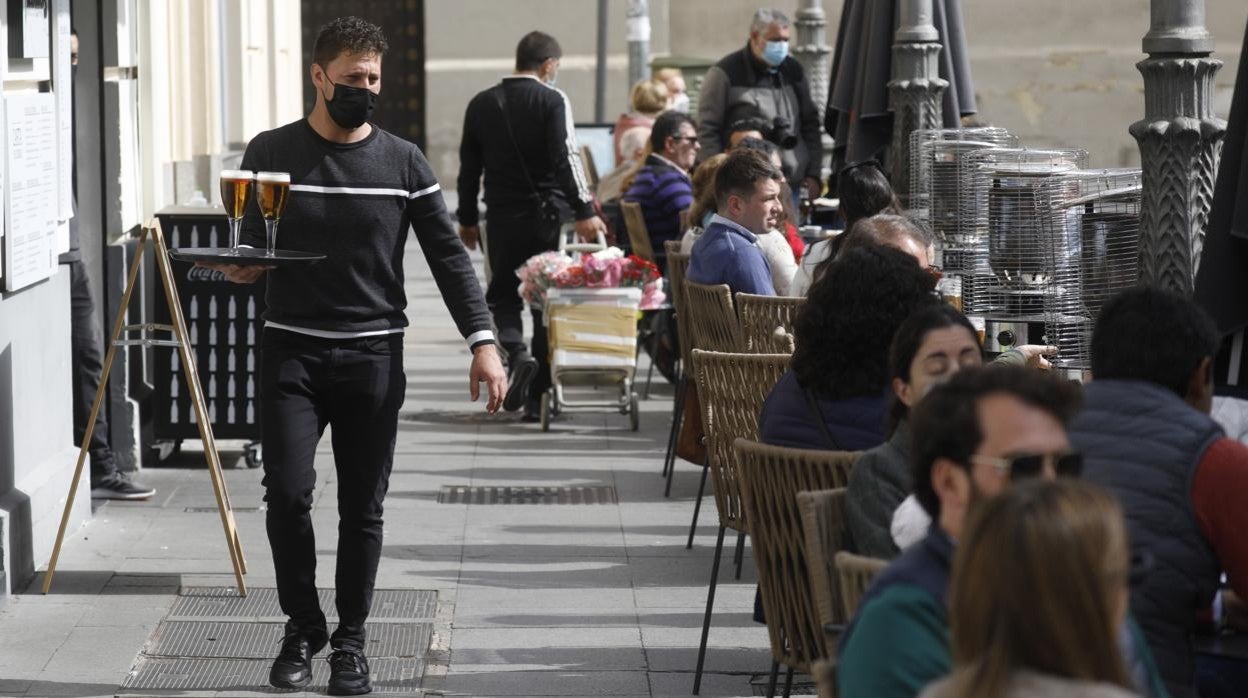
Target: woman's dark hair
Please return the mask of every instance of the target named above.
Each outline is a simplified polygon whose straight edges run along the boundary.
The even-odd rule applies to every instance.
[[[928,334],[933,331],[950,327],[964,327],[979,344],[977,331],[967,318],[947,302],[922,307],[910,315],[898,328],[893,338],[889,352],[890,383],[899,379],[907,384],[911,382],[911,365]],[[907,415],[910,408],[894,395],[890,414],[893,430]]]
[[[388,44],[380,27],[359,17],[348,16],[337,18],[321,26],[313,43],[313,62],[325,69],[335,59],[343,54],[384,55],[388,49]]]
[[[935,280],[907,254],[891,247],[875,246],[853,250],[831,265],[826,274],[816,279],[795,322],[795,348],[791,365],[800,385],[822,398],[835,399],[882,394],[888,384],[888,354],[893,335],[905,319],[918,308],[940,302],[933,292]]]
[[[553,58],[561,58],[562,52],[560,45],[554,37],[539,31],[532,31],[524,36],[517,45],[515,69],[519,71],[531,71],[538,70],[546,60]]]
[[[846,231],[858,220],[881,213],[902,214],[902,208],[886,176],[878,162],[872,160],[849,165],[840,171],[837,178],[837,191],[840,201],[840,212],[845,221]]]

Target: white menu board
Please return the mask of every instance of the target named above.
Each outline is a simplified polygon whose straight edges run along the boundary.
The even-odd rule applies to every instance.
[[[5,98],[5,126],[7,149],[5,161],[9,181],[5,199],[4,276],[5,290],[13,291],[50,277],[57,262],[55,248],[59,202],[58,169],[58,135],[55,96],[49,93],[11,95]]]

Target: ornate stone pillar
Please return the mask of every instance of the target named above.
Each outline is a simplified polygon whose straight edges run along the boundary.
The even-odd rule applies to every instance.
[[[823,121],[829,92],[831,49],[827,42],[826,16],[820,0],[802,0],[800,9],[796,12],[796,44],[793,50],[793,55],[803,66],[811,93],[812,100],[817,108],[821,125]],[[827,170],[833,144],[829,135],[823,132],[823,169]]]
[[[1188,295],[1193,292],[1227,122],[1215,117],[1211,104],[1214,78],[1223,63],[1209,57],[1214,47],[1211,35],[1205,30],[1205,0],[1151,0],[1151,26],[1143,41],[1143,50],[1150,56],[1137,64],[1145,84],[1145,118],[1131,125],[1129,130],[1139,143],[1143,173],[1139,258],[1141,283],[1156,285]]]
[[[947,82],[939,77],[938,63],[941,47],[939,35],[932,22],[933,13],[932,0],[899,0],[897,8],[899,22],[894,41],[892,56],[892,78],[889,83],[891,108],[894,114],[892,142],[890,150],[890,165],[893,186],[904,206],[909,202],[910,135],[914,130],[936,128],[940,126],[940,101]]]

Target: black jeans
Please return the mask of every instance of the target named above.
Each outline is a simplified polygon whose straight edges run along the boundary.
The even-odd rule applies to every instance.
[[[100,386],[104,356],[104,340],[98,317],[87,268],[83,261],[75,260],[66,264],[69,268],[71,287],[71,367],[73,422],[75,445],[81,447],[95,396]],[[95,480],[115,473],[117,468],[109,440],[109,427],[106,415],[105,405],[101,405],[93,430],[89,447],[91,479]]]
[[[326,632],[326,618],[319,603],[315,578],[316,551],[311,514],[316,479],[313,464],[317,445],[326,426],[332,426],[332,444],[337,478],[339,527],[335,582],[339,625],[332,638],[334,647],[353,646],[361,650],[382,546],[383,504],[391,471],[399,410],[405,397],[406,379],[402,363],[402,334],[345,340],[325,339],[268,328],[263,333],[261,371],[265,500],[268,504],[266,525],[273,556],[281,608],[299,629],[312,635]]]
[[[487,212],[487,231],[486,248],[492,275],[486,291],[486,300],[496,326],[498,343],[506,353],[510,364],[520,354],[528,350],[524,341],[522,315],[524,303],[519,294],[519,280],[514,271],[528,259],[539,253],[558,249],[558,227],[543,222],[536,213],[507,214]],[[534,331],[530,353],[538,362],[539,370],[531,386],[529,399],[537,399],[550,386],[549,345],[540,310],[532,309]]]

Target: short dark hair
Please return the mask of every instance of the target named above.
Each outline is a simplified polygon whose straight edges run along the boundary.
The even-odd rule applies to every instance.
[[[940,302],[934,293],[934,279],[907,254],[891,247],[880,246],[855,250],[845,255],[811,286],[807,300],[794,321],[795,348],[790,364],[801,386],[822,398],[839,399],[870,395],[882,396],[888,384],[888,354],[890,344],[897,329],[917,308]]]
[[[840,202],[840,211],[847,230],[860,219],[883,213],[900,214],[902,209],[887,177],[877,161],[864,161],[859,163],[854,163],[842,169],[836,179],[837,192]]]
[[[765,133],[769,130],[770,125],[761,115],[757,115],[756,110],[755,113],[741,118],[736,119],[730,122],[727,132],[728,137],[733,133],[753,131],[757,131],[760,133]]]
[[[1105,303],[1095,324],[1091,344],[1091,368],[1094,379],[1120,379],[1146,381],[1168,388],[1181,397],[1186,396],[1190,379],[1204,358],[1216,356],[1219,345],[1219,337],[1215,323],[1204,309],[1189,299],[1156,287],[1138,287],[1121,292]]]
[[[968,319],[954,307],[946,303],[924,305],[912,313],[898,328],[893,338],[889,351],[890,382],[899,379],[908,385],[911,381],[911,366],[928,333],[937,330],[952,327],[963,327],[979,345],[978,332]],[[894,396],[891,412],[892,424],[893,429],[909,414],[909,407]]]
[[[341,54],[369,54],[384,55],[388,48],[388,43],[380,27],[364,19],[354,16],[348,16],[334,19],[321,26],[313,43],[313,62],[324,68]]]
[[[562,57],[562,51],[559,43],[553,36],[539,31],[533,31],[523,36],[517,45],[515,69],[519,71],[531,71],[539,69],[544,62],[549,59]]]
[[[1051,415],[1065,426],[1082,405],[1082,395],[1076,384],[1050,373],[1017,366],[991,364],[986,366],[965,369],[957,373],[948,381],[933,388],[911,412],[911,422],[914,495],[925,511],[935,520],[940,517],[940,503],[931,482],[932,466],[938,458],[946,458],[970,471],[969,459],[979,447],[983,437],[978,408],[980,400],[993,394],[1006,394]]]
[[[752,196],[759,181],[767,179],[780,182],[784,179],[781,171],[775,167],[768,157],[757,151],[746,149],[739,149],[731,152],[715,174],[715,195],[718,211],[727,211],[727,201],[731,195]]]
[[[779,152],[779,147],[774,143],[770,141],[751,137],[741,139],[735,149],[742,150],[754,150],[763,153],[770,161],[773,156]]]
[[[694,121],[688,114],[673,110],[669,110],[660,114],[655,120],[651,128],[650,141],[652,153],[661,153],[665,148],[667,137],[679,137],[682,124],[688,124],[694,127]]]

